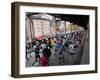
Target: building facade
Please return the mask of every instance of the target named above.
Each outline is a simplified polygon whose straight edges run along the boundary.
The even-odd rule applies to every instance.
[[[45,36],[45,37],[51,35],[55,35],[59,33],[68,33],[78,31],[83,30],[85,29],[80,26],[73,23],[67,22],[69,21],[64,21],[59,18],[60,19],[53,17],[55,16],[53,16],[43,13],[39,14],[34,14],[28,17],[26,15],[26,41],[28,42],[32,42],[33,39],[38,37]]]

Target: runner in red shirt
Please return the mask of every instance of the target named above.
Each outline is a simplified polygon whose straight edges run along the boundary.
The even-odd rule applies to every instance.
[[[48,58],[44,53],[42,57],[40,57],[40,65],[43,66],[48,66]]]

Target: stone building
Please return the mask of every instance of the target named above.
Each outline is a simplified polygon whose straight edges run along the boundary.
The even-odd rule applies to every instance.
[[[26,16],[26,41],[28,42],[32,42],[33,39],[38,37],[45,36],[45,37],[51,35],[53,35],[61,33],[68,33],[77,31],[82,30],[83,30],[85,29],[80,26],[76,24],[68,22],[69,21],[65,21],[60,18],[55,17],[52,15],[47,14],[43,13],[39,13],[41,14],[33,14],[29,16]]]

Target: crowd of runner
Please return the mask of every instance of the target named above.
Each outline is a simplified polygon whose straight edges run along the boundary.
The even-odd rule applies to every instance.
[[[72,54],[73,54],[73,48],[78,47],[80,46],[82,39],[82,38],[84,35],[84,30],[81,31],[73,32],[65,34],[66,33],[55,35],[49,36],[41,40],[39,40],[35,38],[34,39],[32,43],[31,42],[31,46],[30,45],[27,45],[26,48],[26,54],[29,52],[30,46],[31,48],[31,52],[34,52],[35,56],[35,60],[32,65],[35,66],[49,66],[49,59],[52,53],[53,54],[58,54],[60,55],[58,60],[60,61],[61,59],[64,63],[64,57],[63,52],[65,52],[68,47],[69,49],[69,53]],[[38,64],[35,63],[39,62],[38,63]]]

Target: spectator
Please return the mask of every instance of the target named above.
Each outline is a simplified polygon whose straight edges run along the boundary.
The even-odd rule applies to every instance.
[[[39,47],[38,45],[35,49],[35,58],[36,62],[40,57],[39,52]]]

